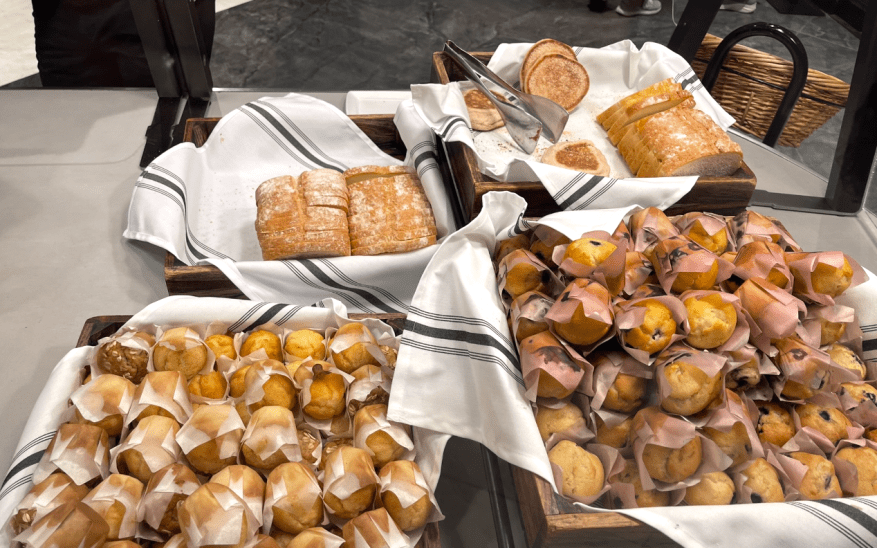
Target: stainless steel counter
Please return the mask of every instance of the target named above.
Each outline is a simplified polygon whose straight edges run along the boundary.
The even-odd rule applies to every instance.
[[[0,471],[9,469],[16,445],[33,404],[55,364],[75,344],[86,318],[109,314],[132,314],[167,295],[163,274],[164,251],[146,244],[122,239],[131,193],[140,171],[139,162],[156,103],[154,90],[0,90],[0,252],[3,261],[0,270],[0,347],[5,351],[0,368],[4,384],[0,410],[0,427],[5,434],[0,441]],[[478,445],[466,440],[453,440],[447,450],[442,480],[437,496],[447,518],[441,525],[444,546],[479,546],[496,544]],[[761,212],[778,217],[806,250],[842,249],[872,271],[877,272],[877,238],[869,215],[842,217],[757,208]],[[825,180],[757,143],[740,137],[746,160],[758,176],[758,187],[776,192],[824,193]],[[221,116],[252,99],[284,92],[217,90],[206,115]],[[343,109],[346,94],[313,94]],[[523,546],[519,516],[514,509],[511,513],[516,545]],[[513,487],[505,477],[506,492],[513,502]]]

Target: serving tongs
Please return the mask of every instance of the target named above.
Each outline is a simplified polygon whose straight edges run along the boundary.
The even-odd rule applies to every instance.
[[[445,43],[443,51],[447,54],[460,66],[467,77],[497,108],[511,137],[524,152],[531,154],[535,149],[539,136],[543,133],[550,142],[557,143],[569,118],[569,113],[561,106],[546,98],[521,92],[510,85],[474,57],[449,40]],[[508,102],[502,101],[491,92],[486,83],[492,84],[501,89]]]

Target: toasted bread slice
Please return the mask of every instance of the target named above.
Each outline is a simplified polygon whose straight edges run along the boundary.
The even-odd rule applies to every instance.
[[[576,60],[572,60],[560,54],[549,54],[541,57],[529,73],[526,79],[526,88],[528,93],[548,98],[561,106],[568,111],[573,110],[582,100],[589,90],[590,82],[588,73],[584,66]]]
[[[487,97],[484,93],[477,89],[465,90],[463,94],[470,120],[471,128],[477,131],[489,131],[504,126],[504,121],[495,105]]]
[[[607,123],[610,117],[618,111],[638,102],[650,96],[682,89],[681,84],[673,82],[669,77],[639,91],[624,97],[604,111],[597,115],[596,119],[607,131],[612,126]]]
[[[538,41],[529,49],[523,60],[519,74],[521,89],[528,94],[525,83],[530,71],[544,55],[551,54],[558,54],[567,57],[572,60],[576,60],[576,56],[574,50],[568,45],[562,42],[550,38]]]
[[[610,176],[610,170],[607,160],[600,150],[590,140],[578,140],[580,141],[564,142],[558,143],[546,149],[541,160],[544,163],[586,173],[603,176]]]

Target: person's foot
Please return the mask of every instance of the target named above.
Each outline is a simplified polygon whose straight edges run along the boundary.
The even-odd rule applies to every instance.
[[[720,7],[721,10],[734,11],[747,14],[755,11],[756,7],[756,3],[754,2],[733,2],[723,3]]]
[[[660,0],[644,0],[641,7],[635,8],[629,8],[625,9],[621,4],[616,9],[616,13],[617,13],[623,16],[629,17],[641,15],[653,15],[659,13],[662,7]]]

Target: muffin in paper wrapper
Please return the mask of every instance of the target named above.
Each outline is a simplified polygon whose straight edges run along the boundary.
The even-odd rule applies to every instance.
[[[668,294],[672,292],[679,293],[689,289],[708,289],[722,282],[730,277],[734,269],[733,264],[684,236],[678,235],[659,241],[653,248],[653,263],[660,284]],[[716,271],[714,278],[712,274],[714,267]]]
[[[263,515],[263,531],[267,534],[275,527],[293,534],[300,532],[278,524],[275,519],[275,513],[279,511],[289,516],[299,524],[309,512],[314,512],[314,507],[318,508],[314,516],[308,516],[316,522],[309,526],[315,526],[327,523],[323,512],[322,489],[315,474],[307,465],[300,463],[287,463],[276,468],[269,474],[266,483],[264,502],[262,509]]]
[[[746,344],[736,350],[722,352],[727,358],[724,370],[726,387],[735,390],[741,390],[753,399],[771,399],[773,392],[767,381],[767,376],[779,375],[780,371],[766,355],[750,344]]]
[[[342,548],[345,539],[321,527],[316,527],[307,529],[295,537],[301,537],[305,548]]]
[[[690,212],[671,219],[681,234],[696,242],[715,254],[720,255],[727,251],[732,251],[736,249],[735,241],[731,234],[725,217],[707,212]]]
[[[387,419],[387,406],[382,404],[374,404],[361,408],[354,417],[353,445],[366,451],[374,461],[377,469],[384,464],[383,460],[387,459],[387,455],[378,455],[370,444],[370,440],[383,446],[389,443],[393,444],[393,449],[398,452],[398,456],[388,460],[396,460],[400,459],[413,460],[414,456],[414,444],[409,433],[411,428]]]
[[[741,285],[734,293],[740,300],[741,304],[747,315],[747,320],[750,327],[750,342],[770,356],[774,356],[778,350],[772,345],[772,341],[792,336],[798,327],[800,318],[806,313],[806,307],[804,303],[763,278],[750,278]]]
[[[536,291],[530,291],[521,295],[511,303],[509,315],[509,324],[511,332],[518,344],[525,338],[549,329],[545,316],[556,300],[543,293]]]
[[[776,455],[773,451],[767,450],[762,458],[776,472],[778,481],[783,492],[783,497],[784,501],[792,501],[798,498],[797,492],[787,486],[791,486],[791,481],[778,461]],[[737,503],[744,504],[763,502],[753,500],[753,489],[745,484],[749,477],[746,471],[753,461],[742,464],[739,471],[730,473],[730,475],[735,484],[737,491]]]
[[[624,276],[626,263],[627,241],[615,239],[607,231],[592,231],[582,234],[579,240],[592,240],[613,245],[615,249],[603,260],[598,264],[593,266],[581,264],[571,257],[563,258],[571,244],[559,245],[554,248],[552,259],[554,263],[558,264],[558,269],[564,279],[569,280],[576,278],[586,278],[596,281],[605,287],[612,296],[618,295],[624,287]]]
[[[548,438],[544,441],[546,450],[549,450],[560,441],[568,440],[580,445],[592,440],[596,434],[588,426],[588,419],[591,409],[588,397],[579,392],[575,392],[566,400],[557,400],[545,399],[533,404],[533,410],[538,422],[538,416],[541,411],[561,409],[569,404],[574,405],[582,412],[582,424],[575,424],[562,430],[558,429],[550,431]]]
[[[790,269],[794,277],[794,294],[807,301],[825,305],[834,305],[834,298],[840,295],[848,289],[864,282],[866,278],[864,270],[854,259],[839,251],[825,251],[821,252],[788,254],[786,258]]]
[[[347,398],[346,396],[350,383],[355,379],[350,375],[333,366],[324,369],[328,362],[318,362],[312,366],[315,375],[328,374],[340,375],[344,384],[344,393],[340,407],[344,410],[328,419],[315,418],[308,413],[306,407],[314,400],[310,389],[314,382],[314,378],[306,378],[298,394],[298,404],[302,410],[301,416],[304,422],[313,426],[318,430],[328,436],[347,433],[352,425],[346,406]]]
[[[619,449],[626,458],[632,458],[632,430],[633,416],[627,413],[615,412],[603,409],[592,411],[590,418],[594,433],[594,442],[604,445],[608,445]]]
[[[218,483],[231,489],[249,508],[257,522],[261,525],[263,520],[263,507],[266,489],[266,483],[261,475],[254,469],[248,466],[239,464],[234,464],[225,467],[209,479],[209,483]]]
[[[132,404],[136,387],[131,381],[120,376],[112,374],[104,374],[92,378],[89,382],[83,385],[70,396],[71,405],[64,417],[68,420],[79,422],[86,422],[100,426],[106,429],[110,437],[119,436],[122,431],[124,420]]]
[[[163,468],[180,460],[181,450],[175,439],[180,427],[172,418],[156,415],[143,418],[120,444],[110,450],[111,459],[110,466],[110,471],[114,473],[123,473],[138,477],[141,481],[148,482],[152,474]]]
[[[44,453],[33,475],[33,482],[39,483],[56,471],[64,472],[79,486],[93,481],[106,478],[109,474],[109,440],[105,430],[94,425],[65,423],[61,425]]]
[[[524,339],[519,346],[521,364],[521,368],[526,388],[525,396],[531,401],[536,401],[540,380],[543,375],[550,378],[562,388],[566,396],[571,394],[582,383],[586,386],[590,385],[591,374],[593,369],[591,365],[582,359],[578,359],[573,355],[571,350],[567,348],[551,333],[546,331]]]
[[[814,445],[823,453],[829,455],[835,451],[836,443],[828,438],[824,433],[813,427],[802,425],[799,413],[800,406],[792,406],[791,413],[797,432],[790,441],[784,445],[782,449],[793,450],[805,450],[810,451]],[[808,399],[806,403],[818,406],[822,408],[832,408],[843,412],[840,400],[836,394],[829,392],[820,392]],[[862,426],[850,420],[850,424],[845,427],[846,433],[841,439],[854,439],[861,438],[865,430]]]
[[[529,249],[531,241],[532,231],[526,231],[496,242],[492,255],[494,263],[498,263],[508,254],[518,249]]]
[[[877,483],[875,483],[875,475],[877,475],[877,453],[870,453],[877,450],[877,443],[863,438],[842,440],[830,455],[830,460],[834,464],[837,476],[843,492],[843,497],[852,497],[869,496],[877,494]],[[868,452],[870,456],[858,465],[848,460],[849,456],[843,452],[839,457],[838,453],[845,448],[851,448],[855,450],[862,450]]]
[[[497,281],[500,294],[506,307],[510,306],[511,301],[520,295],[529,291],[537,291],[549,295],[553,295],[559,292],[563,285],[550,268],[529,251],[521,249],[514,251],[502,259],[497,266]]]
[[[733,261],[734,266],[733,275],[722,283],[722,287],[729,292],[734,292],[742,283],[751,278],[764,278],[786,292],[791,292],[793,285],[793,275],[785,261],[785,254],[777,244],[764,240],[756,240],[740,247],[737,251]]]
[[[137,518],[159,533],[173,535],[179,533],[179,525],[177,518],[176,505],[197,489],[202,484],[192,469],[180,463],[174,463],[163,468],[155,473],[146,485],[137,510]]]
[[[383,507],[388,508],[387,499],[392,498],[394,509],[389,511],[392,518],[396,504],[401,515],[400,519],[394,520],[402,531],[421,530],[428,523],[436,522],[445,518],[440,511],[436,500],[418,465],[413,461],[396,461],[384,466],[379,472],[379,495]],[[412,523],[400,523],[406,516],[406,511],[412,514],[406,518]]]
[[[861,354],[863,335],[858,317],[854,308],[837,304],[830,305],[808,304],[805,317],[802,321],[803,329],[799,332],[806,342],[812,346],[822,347],[835,342],[841,343],[852,348]],[[868,378],[877,378],[877,371],[869,372]]]
[[[841,405],[848,418],[866,427],[877,427],[877,388],[874,387],[874,382],[859,381],[859,382],[841,384],[837,394]],[[872,389],[870,390],[861,390],[862,387]]]
[[[75,545],[79,548],[99,548],[103,546],[109,533],[109,526],[100,514],[83,502],[79,501],[66,503],[54,509],[33,525],[14,538],[13,540],[22,544],[26,548],[43,548],[47,546],[70,545]]]
[[[807,345],[797,337],[787,337],[776,340],[774,344],[778,352],[772,359],[781,371],[781,375],[773,379],[774,391],[780,400],[799,402],[811,397],[818,392],[828,389],[831,369],[830,360],[827,354],[818,349]]]
[[[831,461],[816,447],[809,447],[800,449],[781,449],[775,450],[774,454],[785,478],[788,478],[788,484],[784,484],[784,490],[786,493],[786,500],[808,500],[809,498],[802,490],[802,485],[808,470],[808,465],[793,458],[792,454],[798,452],[814,455],[818,457],[824,458],[830,463]],[[837,498],[842,496],[841,489],[828,488],[826,495],[820,498]]]
[[[83,485],[76,485],[71,478],[62,472],[57,472],[50,475],[45,479],[34,485],[31,489],[13,510],[12,517],[4,526],[11,530],[10,538],[16,536],[41,519],[51,511],[65,503],[80,501],[89,492],[89,488]]]
[[[147,374],[138,386],[135,392],[133,401],[126,418],[126,425],[131,425],[145,410],[148,414],[151,408],[166,412],[180,424],[186,423],[193,411],[189,396],[186,378],[182,373],[174,371],[155,371]]]
[[[222,545],[236,546],[246,539],[254,537],[259,528],[259,523],[249,506],[228,487],[218,483],[209,482],[204,484],[189,496],[179,508],[179,517],[182,535],[185,539],[187,548]]]
[[[590,401],[591,407],[596,410],[602,408],[609,392],[619,374],[650,380],[654,377],[654,371],[634,358],[626,352],[613,349],[605,350],[600,349],[588,355],[589,361],[594,365],[593,386],[593,395]],[[652,385],[648,381],[643,399],[637,407],[646,403],[652,390]],[[630,410],[616,409],[609,409],[610,411],[627,412],[635,411],[635,409]]]
[[[777,220],[751,210],[746,210],[729,219],[728,224],[738,249],[747,243],[757,240],[765,240],[779,245],[785,251],[800,252],[801,248],[781,223]]]
[[[353,548],[403,548],[410,545],[410,539],[395,524],[385,509],[379,508],[362,514],[347,522],[343,528],[343,534],[346,546]]]
[[[236,404],[244,403],[247,412],[251,415],[261,407],[269,405],[279,405],[290,409],[296,400],[296,393],[292,378],[283,362],[269,359],[252,362],[245,375],[245,390],[244,395],[236,400]]]
[[[327,360],[334,364],[336,368],[345,373],[351,373],[359,366],[347,367],[345,353],[359,347],[371,356],[371,363],[376,365],[387,366],[387,358],[381,349],[378,341],[366,325],[359,322],[349,322],[336,329],[327,330],[326,337],[328,341],[328,355]],[[361,362],[360,366],[365,364]]]
[[[92,508],[103,517],[109,526],[109,532],[107,538],[111,540],[133,538],[138,532],[137,512],[144,486],[142,482],[133,477],[120,474],[111,474],[88,493],[81,501]]]
[[[742,425],[748,438],[748,451],[744,460],[736,464],[732,464],[728,471],[735,472],[742,470],[752,459],[764,457],[764,449],[756,431],[754,423],[747,404],[735,392],[726,389],[722,404],[710,411],[709,415],[700,427],[706,436],[710,438],[710,433],[707,428],[726,434],[731,433],[738,425]],[[733,455],[727,455],[733,459]]]
[[[322,437],[318,429],[303,421],[296,424],[298,443],[302,459],[301,460],[315,469],[321,465],[322,445]]]
[[[274,462],[278,463],[300,461],[302,458],[294,414],[288,409],[277,406],[267,406],[259,409],[252,415],[241,440],[241,455],[247,464],[257,469],[266,469],[265,464]],[[255,457],[255,461],[250,463],[250,451]]]
[[[187,422],[182,426],[177,435],[176,440],[192,466],[199,472],[207,474],[213,474],[225,467],[230,462],[234,462],[238,459],[240,443],[246,428],[237,412],[231,404],[222,404],[201,407],[195,411]],[[193,457],[193,451],[199,449],[208,451],[203,463],[200,458],[196,461]],[[213,445],[207,447],[202,447],[209,443]]]
[[[354,379],[348,387],[346,398],[347,402],[347,413],[354,416],[358,410],[365,406],[379,403],[387,405],[392,384],[390,371],[374,365],[366,365],[354,372]]]
[[[638,465],[642,485],[644,489],[656,489],[660,491],[671,491],[699,483],[702,474],[728,469],[732,461],[714,443],[697,432],[694,424],[662,412],[657,407],[649,407],[641,410],[634,416],[633,434],[634,457]],[[643,452],[646,445],[650,444],[669,449],[679,449],[698,437],[701,445],[701,460],[694,473],[678,482],[665,482],[652,478],[643,460]]]
[[[377,497],[377,488],[379,481],[368,453],[361,449],[353,447],[342,447],[328,456],[322,481],[323,487],[323,498],[325,502],[330,495],[341,501],[346,501],[358,491],[374,486],[374,497],[366,508],[372,508]],[[336,515],[327,501],[326,508],[333,523],[343,523],[344,518]],[[346,456],[353,459],[351,467],[346,467],[344,461]],[[360,452],[363,458],[358,457],[354,452]]]
[[[597,493],[589,496],[577,496],[573,494],[564,494],[564,497],[583,504],[592,504],[599,500],[610,490],[610,486],[606,478],[616,474],[622,470],[624,466],[624,459],[618,450],[612,447],[595,443],[590,443],[584,446],[585,450],[594,455],[599,459],[603,469],[603,485]],[[551,466],[556,485],[561,486],[564,484],[563,469],[552,461]]]
[[[283,352],[284,330],[279,326],[271,322],[269,322],[258,326],[258,328],[245,332],[236,333],[234,337],[239,360],[243,364],[247,364],[262,360],[271,359],[279,361],[283,359]],[[279,344],[277,349],[273,349],[270,356],[265,347],[266,343],[260,344],[255,341],[260,337],[265,341],[275,341]],[[250,343],[250,347],[247,346],[247,340],[254,334],[257,338]]]
[[[609,507],[615,509],[626,509],[655,506],[650,504],[641,506],[637,497],[634,483],[621,481],[618,477],[619,472],[612,476],[608,476],[609,487],[610,487],[607,497],[609,503]],[[671,491],[658,491],[652,488],[647,494],[661,498],[666,497],[666,505],[662,499],[657,506],[677,506],[682,500],[685,493],[685,489],[678,489]],[[640,483],[642,489],[637,463],[632,459],[625,459],[621,471],[627,470],[627,466],[632,466],[636,473],[636,478]]]
[[[723,304],[732,304],[736,318],[736,323],[733,331],[727,339],[719,345],[708,349],[714,352],[729,352],[738,350],[748,343],[750,332],[749,324],[743,310],[739,298],[733,294],[720,291],[710,290],[689,290],[684,292],[679,296],[679,300],[684,304],[688,298],[700,299],[714,295],[718,296]],[[689,313],[686,321],[690,324],[692,320]],[[689,336],[691,336],[690,329],[689,327]]]
[[[657,388],[657,394],[660,405],[664,411],[680,415],[692,416],[721,401],[723,384],[721,375],[726,359],[723,355],[694,349],[680,341],[671,345],[659,355],[655,362],[655,377]],[[667,371],[675,364],[686,364],[696,369],[684,370],[677,369],[679,373]],[[705,377],[700,381],[685,371],[694,372],[698,370]],[[696,392],[692,392],[688,381],[693,381],[699,384]],[[682,385],[674,386],[676,378],[681,378]],[[686,408],[685,412],[678,408]]]
[[[155,341],[154,333],[146,331],[129,329],[99,340],[89,362],[94,377],[109,373],[121,376],[137,385],[149,371],[154,369],[151,362],[151,351]]]
[[[614,304],[615,308],[615,319],[617,334],[617,339],[623,349],[640,362],[651,365],[661,352],[670,345],[684,338],[688,335],[686,318],[687,314],[683,304],[676,296],[666,295],[644,296],[644,290],[648,290],[649,286],[641,286],[631,299],[625,300],[616,300]],[[646,351],[627,344],[625,337],[626,332],[643,325],[646,313],[646,308],[637,305],[652,299],[668,307],[676,324],[676,330],[669,340],[668,344],[661,349],[650,354]]]
[[[601,344],[614,336],[614,316],[613,309],[604,286],[599,282],[579,277],[568,285],[546,313],[544,319],[555,336],[573,346],[583,354],[587,354]]]
[[[651,259],[654,246],[660,241],[680,234],[678,228],[659,208],[650,207],[634,212],[628,219],[627,224],[634,243],[632,250],[642,252]]]
[[[206,326],[196,325],[189,326],[165,328],[159,327],[156,334],[156,341],[150,356],[151,371],[178,370],[184,374],[187,381],[195,375],[209,373],[213,368],[215,361],[215,354],[204,342]],[[156,363],[156,353],[161,352],[160,347],[170,352],[169,358],[177,354],[186,363],[178,364],[172,361],[174,369],[170,364],[165,364],[163,369],[160,363]],[[198,360],[186,361],[190,357],[194,358],[197,354]]]

